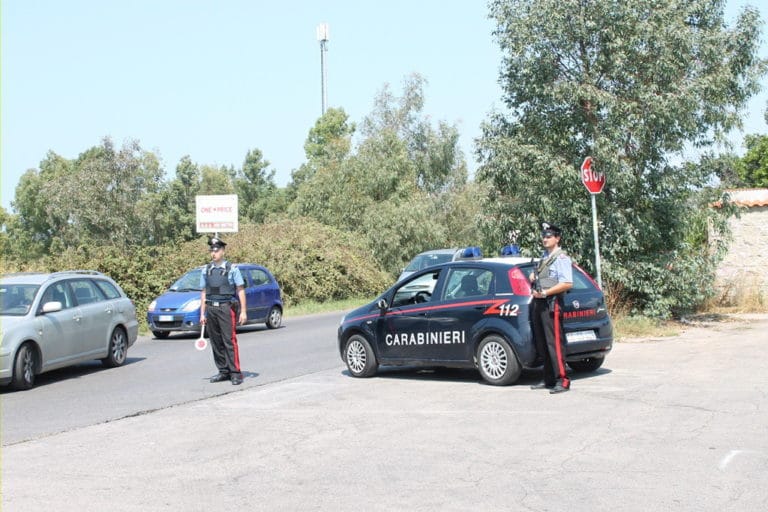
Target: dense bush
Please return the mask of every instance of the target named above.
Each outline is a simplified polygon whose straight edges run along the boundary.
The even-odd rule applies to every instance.
[[[264,224],[242,226],[239,233],[224,237],[228,245],[227,256],[231,261],[252,262],[266,265],[279,281],[287,301],[296,303],[310,300],[322,302],[329,300],[372,295],[381,291],[392,282],[392,277],[379,269],[370,249],[364,242],[351,235],[306,218],[272,218]],[[194,243],[202,252],[204,240]]]
[[[322,301],[374,295],[390,284],[393,278],[378,268],[369,248],[351,236],[308,219],[274,219],[260,225],[241,225],[239,233],[221,235],[228,244],[227,259],[235,263],[244,262],[262,264],[271,270],[281,285],[286,303],[291,304],[307,301]],[[196,240],[175,245],[144,247],[134,247],[124,250],[111,246],[83,246],[23,264],[5,260],[4,271],[56,271],[72,269],[87,269],[100,271],[114,278],[134,302],[141,318],[150,301],[160,294],[185,271],[210,261],[206,235]]]

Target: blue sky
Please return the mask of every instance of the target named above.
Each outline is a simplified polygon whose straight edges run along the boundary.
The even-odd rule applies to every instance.
[[[241,166],[247,151],[258,147],[276,172],[277,185],[287,185],[291,172],[304,161],[303,145],[308,132],[321,113],[320,52],[315,30],[322,21],[331,25],[327,57],[328,107],[342,107],[355,123],[371,112],[375,95],[388,83],[397,95],[405,78],[416,71],[427,79],[425,112],[433,120],[458,124],[461,135],[460,143],[472,172],[476,167],[471,147],[488,112],[501,106],[498,79],[501,54],[492,37],[485,1],[391,0],[376,3],[363,0],[292,1],[202,0],[3,0],[1,8],[2,67],[1,84],[1,205],[9,210],[20,175],[29,168],[36,168],[49,150],[71,159],[108,136],[119,146],[131,138],[161,156],[168,178],[173,177],[178,160],[186,154],[199,164]],[[764,80],[765,89],[746,112],[745,133],[768,133],[763,115],[768,99],[768,80]],[[759,5],[758,1],[729,0],[726,18],[731,22],[741,5]],[[768,45],[764,41],[760,55],[768,58]],[[768,22],[768,7],[761,6],[763,20]],[[738,145],[742,136],[734,133]]]

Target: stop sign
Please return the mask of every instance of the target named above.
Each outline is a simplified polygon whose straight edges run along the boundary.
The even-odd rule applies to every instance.
[[[599,172],[592,169],[593,159],[588,155],[581,166],[581,180],[590,193],[595,194],[601,193],[604,187],[606,179],[604,172]]]

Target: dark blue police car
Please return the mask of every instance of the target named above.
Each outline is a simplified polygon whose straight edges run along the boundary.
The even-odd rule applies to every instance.
[[[155,338],[166,338],[174,331],[184,331],[201,332],[200,317],[200,281],[201,273],[205,267],[198,267],[186,273],[173,283],[167,291],[149,304],[147,314],[147,322]],[[245,290],[248,324],[265,323],[268,328],[275,329],[281,325],[283,309],[280,287],[272,274],[264,266],[246,263],[237,265],[241,272],[245,281]]]
[[[530,315],[532,307],[531,287],[527,278],[535,264],[530,258],[502,257],[465,261],[455,261],[424,269],[397,283],[372,302],[345,315],[338,330],[338,345],[341,357],[354,377],[374,376],[379,365],[477,368],[485,381],[496,386],[515,383],[524,368],[534,368],[542,364],[537,359]],[[611,321],[605,305],[604,295],[592,278],[578,266],[573,267],[573,287],[565,296],[564,323],[567,339],[567,362],[573,371],[593,371],[601,366],[607,353],[611,350],[613,338]]]

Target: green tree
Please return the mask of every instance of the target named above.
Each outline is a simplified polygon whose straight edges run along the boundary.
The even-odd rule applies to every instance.
[[[104,138],[101,145],[86,150],[77,159],[69,161],[50,151],[41,163],[39,171],[31,170],[22,177],[13,203],[19,214],[11,236],[30,248],[30,257],[69,247],[76,247],[94,243],[122,246],[145,243],[154,239],[154,225],[159,206],[156,195],[162,187],[162,172],[155,154],[142,150],[137,141],[129,141],[117,150],[109,138]]]
[[[740,124],[740,113],[759,86],[758,79],[765,71],[765,62],[757,57],[761,24],[756,9],[744,9],[732,29],[725,27],[722,0],[628,0],[622,3],[609,0],[493,0],[489,12],[498,25],[495,33],[504,56],[501,75],[503,99],[508,111],[493,114],[485,124],[478,146],[479,178],[490,186],[486,226],[489,238],[519,228],[524,247],[537,251],[538,224],[545,219],[563,225],[568,249],[587,267],[594,260],[589,199],[579,180],[578,168],[585,155],[593,156],[595,168],[607,174],[608,186],[598,198],[604,276],[614,288],[623,290],[623,298],[645,312],[663,316],[689,307],[709,288],[696,289],[700,275],[711,276],[715,260],[704,246],[690,247],[697,210],[719,195],[706,187],[711,178],[702,166],[680,167],[672,164],[686,146],[706,147]],[[692,265],[672,267],[669,262],[683,257]]]
[[[247,153],[243,166],[236,179],[235,186],[238,197],[240,219],[256,223],[262,223],[271,212],[271,208],[275,205],[274,198],[277,193],[277,187],[274,181],[275,170],[268,171],[269,162],[265,160],[260,150],[254,149]]]
[[[11,256],[10,251],[11,247],[8,240],[8,229],[13,220],[13,215],[7,211],[4,207],[0,207],[0,254],[2,254],[2,272],[8,267],[7,261]]]
[[[235,194],[235,189],[234,182],[236,174],[233,168],[224,166],[203,165],[201,168],[201,180],[198,194],[203,195],[220,195]]]
[[[386,85],[375,100],[373,112],[362,121],[360,133],[362,138],[357,147],[350,149],[349,142],[353,130],[342,111],[334,112],[322,119],[311,133],[306,145],[308,162],[301,175],[295,199],[290,208],[293,215],[309,216],[327,225],[355,233],[367,240],[379,262],[390,272],[395,273],[415,254],[427,248],[444,247],[451,237],[446,230],[445,216],[457,216],[456,212],[445,206],[446,202],[466,185],[467,174],[465,161],[458,147],[458,130],[443,122],[435,130],[423,114],[425,80],[416,74],[405,80],[402,96],[396,97]],[[474,212],[466,212],[467,225],[474,221]]]
[[[716,176],[720,181],[721,187],[726,188],[732,188],[745,187],[744,183],[738,174],[738,169],[741,159],[735,153],[726,153],[717,155],[707,152],[701,155],[699,162],[696,163],[692,162],[686,163],[686,166],[701,166],[706,168],[701,171],[704,175]]]
[[[50,168],[41,164],[42,171],[30,169],[21,176],[15,192],[15,196],[12,206],[17,213],[16,223],[7,227],[9,238],[12,242],[11,250],[30,259],[40,257],[46,253],[55,233],[55,228],[46,210],[47,203],[41,198],[41,191],[46,174],[50,174]],[[49,151],[47,158],[44,163],[56,160],[61,166],[69,164],[62,158]]]
[[[356,129],[354,123],[350,123],[347,115],[343,109],[329,108],[324,115],[319,118],[311,129],[305,142],[304,148],[307,161],[298,168],[292,172],[292,178],[287,191],[290,201],[294,201],[297,197],[299,188],[304,183],[315,176],[319,169],[329,168],[334,169],[341,165],[350,154],[352,137]]]
[[[164,206],[162,214],[157,217],[158,224],[157,229],[158,233],[162,233],[162,238],[166,240],[177,240],[184,241],[194,239],[197,235],[195,230],[196,218],[195,206],[196,200],[201,184],[201,173],[198,165],[192,161],[189,155],[184,155],[176,167],[176,176],[163,191],[161,202]]]
[[[748,187],[768,187],[768,136],[762,135],[746,135],[744,143],[747,149],[746,155],[737,162],[737,172],[744,185]]]

